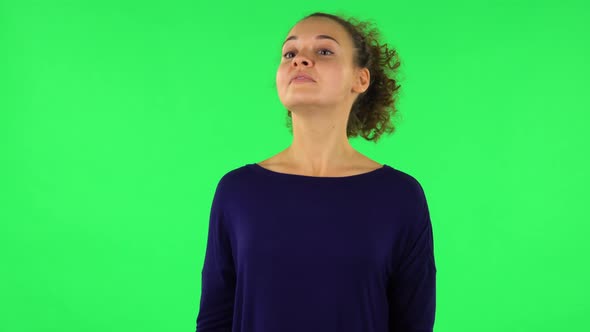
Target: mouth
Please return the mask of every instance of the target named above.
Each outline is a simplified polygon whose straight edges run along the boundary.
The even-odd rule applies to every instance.
[[[315,83],[315,81],[309,78],[303,77],[298,77],[291,80],[291,83]]]
[[[295,73],[290,81],[290,83],[304,83],[315,82],[311,76],[306,73],[301,71],[302,72]]]

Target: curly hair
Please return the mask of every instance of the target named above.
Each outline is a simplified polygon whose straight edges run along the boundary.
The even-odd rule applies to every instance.
[[[377,142],[383,133],[393,134],[396,127],[391,121],[391,117],[397,113],[397,109],[394,104],[401,85],[391,75],[396,73],[400,63],[396,49],[389,49],[387,44],[379,44],[380,32],[376,29],[371,29],[372,22],[368,21],[360,21],[353,17],[346,19],[339,16],[321,12],[316,12],[303,18],[299,22],[311,17],[326,17],[335,21],[345,28],[351,37],[354,44],[353,63],[360,68],[367,67],[370,72],[370,81],[368,89],[364,92],[358,95],[352,105],[347,126],[347,138],[361,136],[367,140]],[[286,126],[293,135],[291,111],[287,110]]]

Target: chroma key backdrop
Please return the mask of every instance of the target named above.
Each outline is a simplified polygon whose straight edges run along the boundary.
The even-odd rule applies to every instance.
[[[413,175],[425,189],[432,223],[437,272],[435,332],[543,332],[588,330],[590,273],[589,163],[590,9],[587,1],[497,1],[278,1],[66,1],[0,0],[0,331],[145,332],[194,331],[201,293],[201,279],[213,193],[221,177],[231,170],[266,159],[287,147],[293,138],[286,125],[286,111],[277,94],[276,75],[286,34],[299,19],[318,11],[374,22],[382,40],[399,53],[398,79],[401,86],[396,103],[395,132],[374,143],[358,136],[349,140],[356,149],[372,159]]]

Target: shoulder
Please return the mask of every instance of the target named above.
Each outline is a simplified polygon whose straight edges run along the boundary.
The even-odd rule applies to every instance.
[[[219,177],[218,186],[225,187],[234,185],[236,182],[240,182],[247,178],[251,175],[249,168],[250,165],[246,164],[241,166],[227,170],[225,173],[220,173],[223,174]]]
[[[389,167],[382,173],[383,175],[380,180],[380,185],[382,185],[387,192],[389,197],[394,197],[396,201],[403,202],[402,205],[407,206],[413,206],[417,205],[419,206],[425,204],[426,197],[423,185],[417,176],[410,172],[398,169],[388,165]]]

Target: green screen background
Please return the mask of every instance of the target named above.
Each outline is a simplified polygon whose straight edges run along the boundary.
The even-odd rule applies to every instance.
[[[427,196],[434,230],[437,271],[437,306],[435,331],[581,331],[587,326],[589,289],[588,162],[590,11],[584,1],[450,1],[402,2],[330,1],[267,2],[189,1],[1,1],[0,6],[0,244],[2,271],[0,275],[0,324],[2,331],[195,331],[210,206],[217,181],[228,171],[272,156],[292,143],[274,81],[283,39],[296,20],[316,10],[373,20],[382,33],[382,40],[398,50],[401,61],[397,132],[375,144],[356,137],[351,144],[368,157],[408,173],[420,180]]]

